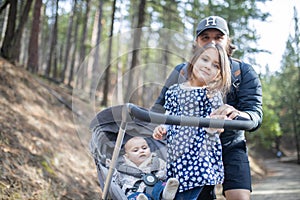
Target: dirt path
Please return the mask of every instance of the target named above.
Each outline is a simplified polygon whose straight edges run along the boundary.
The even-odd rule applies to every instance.
[[[300,200],[300,165],[298,165],[294,162],[287,162],[283,160],[273,159],[264,161],[267,169],[268,169],[268,176],[260,180],[254,182],[253,185],[252,200]]]

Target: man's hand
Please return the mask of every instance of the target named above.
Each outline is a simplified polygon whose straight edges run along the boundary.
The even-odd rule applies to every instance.
[[[234,119],[239,116],[240,116],[247,119],[251,119],[248,113],[239,111],[232,106],[228,105],[229,104],[225,104],[221,106],[210,114],[211,117],[217,115],[223,115],[227,117],[229,119]]]

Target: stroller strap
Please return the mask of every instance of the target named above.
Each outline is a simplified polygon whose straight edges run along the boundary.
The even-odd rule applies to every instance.
[[[132,188],[127,188],[125,192],[125,194],[126,196],[129,191],[136,192],[137,192],[139,188],[141,183],[144,182],[146,186],[143,192],[149,194],[151,197],[154,185],[159,181],[157,177],[153,174],[149,173],[151,174],[146,174],[142,175],[142,179],[136,181],[133,186]]]
[[[122,173],[133,176],[139,178],[143,177],[142,176],[142,174],[145,174],[139,169],[131,166],[121,165],[118,168],[117,166],[117,170]]]
[[[119,172],[127,174],[138,178],[142,178],[146,173],[139,169],[135,167],[123,164],[118,167],[117,168],[117,169]],[[158,171],[159,171],[160,167],[159,157],[153,157],[153,162],[151,168],[150,173],[154,173]]]

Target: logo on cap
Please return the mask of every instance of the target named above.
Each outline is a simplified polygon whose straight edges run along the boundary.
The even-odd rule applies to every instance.
[[[204,26],[216,26],[217,25],[216,22],[216,18],[217,17],[213,16],[206,19],[206,25]]]

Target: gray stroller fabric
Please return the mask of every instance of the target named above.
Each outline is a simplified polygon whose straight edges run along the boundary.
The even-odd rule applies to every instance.
[[[122,120],[122,112],[123,104],[118,106],[110,107],[99,112],[95,117],[90,124],[90,129],[92,133],[92,137],[90,143],[90,150],[94,158],[97,170],[99,183],[102,190],[103,190],[106,178],[108,171],[108,166],[106,166],[106,160],[112,158],[113,153],[116,141]],[[130,138],[134,136],[139,136],[144,137],[147,141],[150,147],[151,151],[156,153],[162,159],[166,160],[166,155],[167,149],[165,141],[157,141],[152,138],[152,134],[153,130],[156,125],[140,121],[136,119],[131,120],[133,121],[128,122],[126,128],[125,133],[126,133],[123,139],[123,145]],[[116,183],[112,180],[110,185],[109,192],[109,199],[114,199],[118,200],[123,199],[127,199],[126,195]],[[123,155],[122,149],[119,156]],[[123,161],[121,158],[119,162]],[[117,167],[121,164],[117,164]]]

